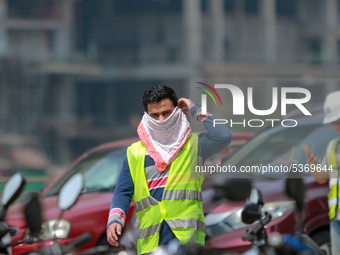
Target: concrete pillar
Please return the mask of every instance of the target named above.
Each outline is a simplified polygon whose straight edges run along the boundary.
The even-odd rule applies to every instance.
[[[70,163],[74,157],[71,155],[71,151],[69,145],[69,140],[63,136],[57,136],[57,141],[56,141],[59,158],[61,164],[66,165]]]
[[[277,60],[277,39],[276,16],[276,0],[261,0],[261,11],[264,27],[264,48],[265,60],[268,64],[272,64],[276,62]]]
[[[223,0],[215,0],[213,1],[209,1],[209,6],[211,26],[212,37],[211,38],[211,55],[213,62],[222,62],[225,54],[224,51],[225,29],[224,22],[224,11]]]
[[[10,88],[8,84],[5,79],[2,79],[2,82],[0,88],[0,131],[5,132],[7,132],[8,123],[8,119],[10,115]]]
[[[308,17],[308,2],[304,0],[297,0],[297,14],[299,22],[301,22],[303,24],[307,21]]]
[[[104,0],[101,2],[102,10],[102,14],[103,18],[107,20],[111,20],[113,16],[113,9],[114,11],[113,1],[111,0]]]
[[[185,62],[190,63],[188,64],[196,65],[200,63],[202,59],[202,30],[201,21],[202,17],[201,12],[201,0],[182,0],[183,8],[183,12],[182,16],[183,20],[184,36],[184,50]]]
[[[73,120],[77,117],[76,116],[77,96],[76,85],[73,78],[69,76],[64,76],[62,80],[62,84],[60,84],[59,94],[58,98],[59,104],[59,115],[60,119],[67,120]]]
[[[61,25],[57,32],[56,37],[56,50],[57,58],[61,60],[65,60],[69,55],[71,53],[72,43],[72,36],[74,19],[73,15],[74,11],[74,4],[73,0],[60,0],[60,15],[61,21],[60,23]]]
[[[245,4],[244,0],[239,0],[235,1],[235,7],[236,25],[238,26],[236,30],[237,35],[236,36],[237,43],[238,47],[238,53],[239,57],[238,58],[242,61],[248,61],[246,49],[248,41],[247,43],[246,35],[247,31],[246,32],[247,27],[246,20],[245,8]]]
[[[297,0],[297,21],[300,25],[299,33],[302,35],[308,22],[308,18],[309,12],[307,2],[304,0]],[[299,62],[308,63],[308,61],[311,61],[311,54],[308,50],[307,44],[306,42],[304,43],[300,43],[296,45],[296,49],[300,54],[294,56],[295,60]]]
[[[111,124],[115,124],[117,108],[115,106],[115,100],[116,90],[114,84],[110,84],[106,85],[106,96],[105,100],[106,106],[106,116],[107,122]]]
[[[242,17],[242,21],[245,17],[245,1],[243,0],[238,0],[240,1],[235,1],[235,9],[236,17],[239,21]]]
[[[75,132],[77,116],[76,112],[77,100],[76,85],[73,78],[68,76],[64,76],[60,85],[58,98],[59,104],[59,119],[61,120],[60,124],[63,125],[55,128],[61,131],[66,130]],[[58,151],[60,159],[63,164],[66,164],[70,162],[73,156],[71,152],[70,146],[70,142],[69,137],[65,137],[65,133],[61,132],[57,133],[58,145]]]
[[[326,26],[326,33],[322,53],[324,63],[335,64],[337,63],[338,54],[337,43],[337,0],[326,0],[325,3],[325,14],[326,22],[325,20]]]
[[[0,0],[0,58],[2,57],[6,57],[8,54],[8,35],[6,25],[7,16],[8,12],[7,0]]]

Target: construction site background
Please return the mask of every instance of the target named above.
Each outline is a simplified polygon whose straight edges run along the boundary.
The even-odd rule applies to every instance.
[[[339,19],[340,1],[334,0],[123,0],[0,0],[0,176],[6,177],[18,169],[39,169],[44,172],[33,175],[52,177],[83,152],[101,143],[136,136],[136,128],[143,113],[141,97],[144,90],[154,85],[163,84],[173,87],[180,96],[189,96],[189,82],[192,77],[217,78],[272,78],[273,83],[258,88],[257,94],[268,93],[268,88],[285,86],[274,81],[280,78],[298,78],[313,91],[312,103],[321,103],[326,93],[339,88],[340,32]],[[271,105],[269,97],[261,100],[261,106]]]

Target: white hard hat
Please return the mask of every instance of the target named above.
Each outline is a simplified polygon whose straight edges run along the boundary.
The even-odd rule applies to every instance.
[[[340,90],[332,92],[331,93],[327,95],[323,106],[324,111],[325,115],[323,122],[325,124],[331,123],[337,121],[339,118],[340,120]]]

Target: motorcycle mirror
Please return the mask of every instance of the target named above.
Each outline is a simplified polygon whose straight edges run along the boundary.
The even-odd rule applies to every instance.
[[[12,238],[11,237],[10,233],[8,231],[8,233],[4,235],[1,239],[2,246],[7,248],[5,248],[1,249],[3,254],[3,249],[5,250],[4,254],[8,254],[11,255],[12,253],[12,247],[10,246]]]
[[[304,184],[302,178],[289,178],[287,179],[286,180],[286,189],[287,195],[291,198],[295,200],[298,210],[298,211],[302,212],[303,211],[304,201]]]
[[[249,179],[241,178],[243,179],[221,178],[217,178],[213,180],[213,185],[215,189],[216,190],[214,199],[218,199],[223,197],[229,199],[233,201],[242,201],[248,198],[251,192],[252,187],[251,186],[251,182]]]
[[[255,204],[263,206],[264,204],[263,198],[261,190],[253,188],[251,191],[249,199],[249,202]]]
[[[9,229],[8,225],[4,222],[0,222],[0,239],[6,235],[9,231]]]
[[[243,223],[248,224],[253,224],[255,221],[260,219],[262,215],[261,208],[258,204],[251,203],[247,203],[244,207],[241,213],[241,218]]]
[[[73,175],[63,186],[60,190],[59,194],[58,203],[58,207],[63,211],[68,209],[74,205],[80,194],[83,188],[84,184],[84,178],[82,174],[80,173],[76,173],[78,174]]]
[[[1,206],[5,207],[6,208],[18,198],[24,187],[26,182],[24,177],[19,173],[16,173],[7,181],[4,187],[1,198]]]
[[[25,206],[24,210],[27,223],[29,229],[32,236],[38,236],[41,231],[42,221],[41,210],[41,206],[38,198],[39,194],[32,194]]]

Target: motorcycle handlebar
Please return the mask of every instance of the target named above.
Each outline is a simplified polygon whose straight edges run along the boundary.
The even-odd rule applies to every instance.
[[[262,218],[260,222],[259,222],[248,232],[247,232],[241,236],[244,241],[251,241],[255,238],[253,237],[258,234],[258,233],[262,228],[264,226],[270,222],[272,218],[272,216],[271,214],[267,214]]]
[[[63,253],[65,254],[80,247],[86,243],[87,242],[91,240],[92,236],[90,233],[86,232],[87,233],[84,233],[76,239],[69,244],[63,249]]]

